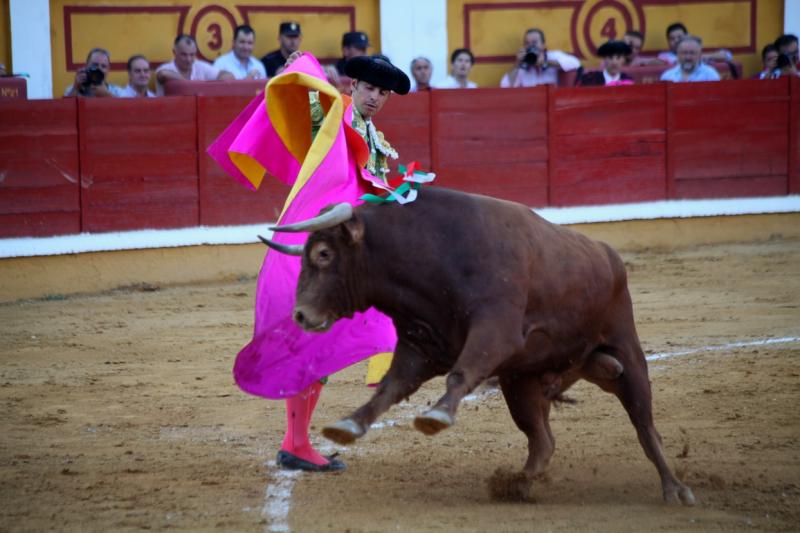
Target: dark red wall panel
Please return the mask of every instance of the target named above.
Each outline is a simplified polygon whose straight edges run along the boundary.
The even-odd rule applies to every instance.
[[[800,194],[800,78],[794,77],[791,81],[790,87],[791,99],[789,143],[789,194]]]
[[[78,99],[80,132],[82,225],[85,232],[97,232],[154,228],[171,228],[195,226],[199,224],[197,127],[195,97],[173,97],[153,99]]]
[[[664,108],[666,98],[663,84],[638,86],[559,89],[551,92],[551,123],[550,204],[560,206],[620,203],[664,199],[666,192],[666,120]]]
[[[788,193],[789,185],[789,125],[790,106],[789,79],[773,80],[745,80],[714,83],[691,83],[670,85],[667,106],[669,137],[668,163],[671,198],[698,198],[760,196]]]
[[[398,161],[390,161],[389,166],[393,176],[398,165],[418,161],[424,170],[431,170],[430,92],[412,93],[403,96],[395,95],[391,96],[375,120],[376,127],[384,133],[385,137],[398,153]]]
[[[41,236],[80,233],[80,214],[78,135],[76,101],[72,99],[58,100],[0,100],[0,211],[0,237]]]
[[[548,158],[547,87],[527,89],[440,90],[431,92],[431,142],[432,166],[437,175],[437,185],[509,199],[535,206],[547,205],[547,164]]]
[[[241,185],[228,176],[216,162],[206,153],[206,149],[251,100],[251,97],[231,96],[216,96],[197,98],[197,116],[198,128],[200,221],[203,226],[249,224],[276,221],[289,191],[289,187],[276,179],[266,175],[257,191],[253,191]]]

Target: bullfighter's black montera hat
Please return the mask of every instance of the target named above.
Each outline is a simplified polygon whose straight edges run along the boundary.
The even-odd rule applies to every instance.
[[[598,52],[598,56],[603,57],[608,57],[617,55],[626,56],[632,53],[631,47],[623,41],[617,40],[610,40],[599,47]]]
[[[391,63],[387,57],[379,54],[371,56],[361,56],[352,58],[347,61],[344,68],[346,75],[354,79],[365,81],[375,86],[385,89],[391,90],[396,93],[403,95],[408,93],[410,89],[410,81],[407,75]]]

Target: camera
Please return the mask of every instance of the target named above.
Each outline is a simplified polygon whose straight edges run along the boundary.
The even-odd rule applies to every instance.
[[[93,65],[85,69],[86,80],[81,86],[81,92],[86,93],[88,92],[91,86],[98,86],[103,84],[105,76],[104,72],[98,67]]]
[[[537,64],[538,55],[541,53],[539,49],[535,47],[530,47],[526,49],[525,56],[521,62],[528,66],[533,66]]]

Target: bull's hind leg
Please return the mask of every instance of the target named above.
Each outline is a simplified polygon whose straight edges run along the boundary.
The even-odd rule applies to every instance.
[[[613,393],[619,398],[636,430],[639,441],[646,455],[655,465],[660,476],[664,500],[670,503],[680,502],[689,506],[694,505],[695,499],[691,489],[679,481],[669,467],[663,453],[661,438],[654,425],[652,414],[652,399],[645,358],[637,340],[628,341],[626,347],[618,346],[616,352],[624,369],[624,373],[613,379],[600,379],[595,375],[583,375],[586,379],[598,385],[605,390]]]
[[[511,415],[518,428],[528,437],[528,458],[522,472],[507,472],[499,468],[489,480],[489,489],[491,497],[496,500],[526,501],[531,499],[533,484],[536,479],[543,475],[555,448],[555,442],[549,423],[549,416],[551,400],[546,397],[548,384],[538,375],[526,375],[501,376],[500,384]]]
[[[349,416],[323,428],[322,432],[325,437],[339,444],[349,444],[365,434],[373,422],[393,405],[414,393],[423,383],[436,375],[436,369],[413,349],[400,343],[397,347],[390,368],[378,386],[374,394],[367,403],[362,406]]]

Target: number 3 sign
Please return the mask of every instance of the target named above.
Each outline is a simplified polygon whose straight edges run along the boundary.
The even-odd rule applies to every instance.
[[[196,39],[198,50],[198,57],[207,61],[212,62],[219,56],[232,48],[233,42],[233,32],[237,25],[234,16],[226,9],[217,5],[209,5],[199,10],[192,20],[190,35]]]
[[[597,56],[597,49],[608,40],[621,40],[626,31],[633,30],[644,32],[644,18],[641,8],[635,0],[586,0],[579,10],[573,24],[573,30],[577,35],[576,41],[583,57]]]

